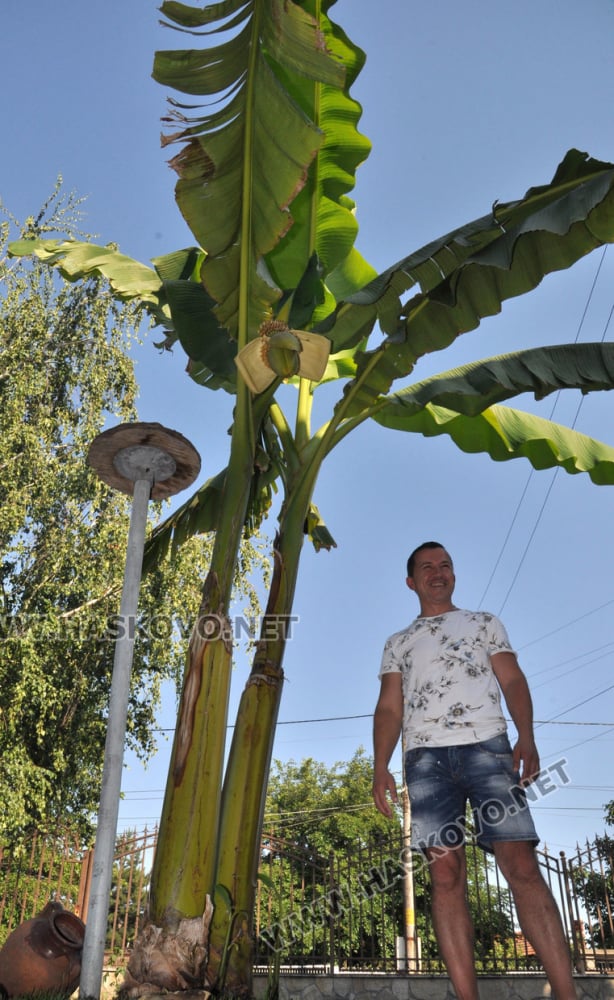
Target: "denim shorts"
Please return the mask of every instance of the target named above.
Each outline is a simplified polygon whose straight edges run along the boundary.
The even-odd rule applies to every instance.
[[[490,852],[495,841],[528,841],[535,844],[539,842],[518,773],[513,768],[511,747],[506,733],[502,733],[483,742],[445,747],[421,747],[408,750],[405,755],[405,773],[411,808],[411,848],[424,853],[429,847],[454,848],[464,843],[466,806],[468,800],[472,808],[475,836],[479,846]]]

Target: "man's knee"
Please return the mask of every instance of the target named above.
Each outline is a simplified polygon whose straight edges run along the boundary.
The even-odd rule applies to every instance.
[[[444,850],[431,849],[426,852],[431,882],[433,891],[452,892],[458,890],[464,892],[466,884],[466,869],[464,849]]]
[[[495,843],[493,847],[496,861],[504,876],[512,887],[514,883],[540,881],[543,880],[533,844],[527,841],[511,842],[513,841]]]

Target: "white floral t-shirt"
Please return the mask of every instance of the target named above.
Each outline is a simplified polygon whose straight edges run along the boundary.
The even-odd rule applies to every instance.
[[[488,739],[507,729],[501,706],[501,692],[491,665],[490,654],[512,650],[506,630],[501,621],[490,613],[457,609],[437,616],[416,618],[409,626],[388,638],[384,648],[379,676],[393,672],[401,672],[404,703],[403,735],[406,750],[421,746],[444,746],[468,744]]]

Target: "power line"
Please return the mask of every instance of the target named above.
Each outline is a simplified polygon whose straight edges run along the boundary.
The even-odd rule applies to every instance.
[[[518,502],[495,564],[479,602],[477,606],[482,607],[485,598],[509,541],[512,530],[520,511],[535,470],[531,468],[528,475],[526,483]],[[559,469],[556,469],[543,504],[539,512],[529,539],[518,564],[516,571],[500,608],[499,613],[503,610],[517,579],[532,540],[539,524]],[[607,245],[603,250],[587,298],[578,326],[574,342],[578,342],[595,290],[599,276],[605,260],[607,249]],[[553,417],[560,395],[560,389],[555,396],[549,419]],[[601,338],[603,342],[614,311],[613,305]],[[573,427],[577,421],[582,401],[576,412]]]
[[[279,720],[276,724],[277,726],[306,724],[355,720],[360,719],[373,718],[373,712],[369,713],[343,716],[327,717],[309,719],[287,720]],[[154,732],[169,732],[171,733],[175,731],[175,726],[168,728],[158,728],[151,730]],[[226,729],[234,729],[234,724],[228,724]]]
[[[551,481],[529,537],[524,549],[511,583],[499,610],[499,615],[502,612],[512,591],[524,562],[542,517],[558,475],[561,469],[558,466],[554,472]],[[584,400],[582,396],[577,407],[573,421],[571,423],[571,428],[575,429]],[[601,342],[604,341],[609,325],[614,314],[614,303],[610,310],[606,324],[601,337]],[[551,417],[554,412],[560,391],[556,395],[555,403],[551,412]],[[602,261],[605,254],[605,250],[602,256]]]
[[[587,662],[591,663],[598,659],[603,658],[608,652],[612,652],[611,648],[614,644],[614,639],[602,645],[563,660],[537,671],[531,673],[531,689],[534,690],[535,686],[533,683],[534,678],[540,676],[545,673],[549,673],[553,670],[571,663],[577,664],[577,661],[596,653],[602,654]],[[557,676],[557,680],[562,676],[566,676],[566,673]]]
[[[554,486],[559,469],[556,468],[552,477],[536,519],[532,530],[527,541],[524,549],[503,601],[499,609],[498,613],[500,616],[515,585],[534,537],[536,533],[546,506]]]
[[[554,629],[519,647],[518,652],[522,651],[539,642],[554,635],[596,613],[613,604],[614,598],[603,604]]]
[[[576,673],[578,669],[577,660],[582,659],[588,654],[583,654],[570,660],[574,665],[564,672],[557,672],[556,677],[557,682],[570,674]],[[583,669],[612,655],[612,651],[609,649],[597,656],[595,656],[588,660],[584,660],[582,664]],[[534,684],[531,679],[531,693],[546,685],[551,685],[552,679],[542,680],[539,684]],[[551,667],[539,673],[549,672],[555,668]]]
[[[566,753],[581,746],[582,746],[606,734],[597,734],[594,736],[588,737],[588,738],[572,745],[564,748],[557,753]],[[610,728],[614,730],[614,726]]]
[[[279,721],[277,722],[277,726],[288,725],[295,725],[312,724],[355,720],[360,719],[372,719],[373,713],[368,713],[355,715]],[[551,724],[573,726],[590,726],[609,727],[614,726],[614,722],[574,721],[558,721],[558,716],[552,719],[544,720],[535,720],[535,725],[547,725]],[[162,728],[154,728],[151,732],[160,733],[174,733],[176,727],[166,727]],[[234,729],[234,724],[228,724],[226,729]],[[579,706],[575,705],[564,711],[570,711]]]
[[[608,692],[614,688],[614,684],[613,683],[600,691],[586,698],[579,702],[574,703],[573,705],[564,710],[563,710],[546,722],[553,722],[558,719],[563,715],[567,714],[571,711],[584,705]],[[543,723],[539,723],[539,725],[548,724],[544,721]]]

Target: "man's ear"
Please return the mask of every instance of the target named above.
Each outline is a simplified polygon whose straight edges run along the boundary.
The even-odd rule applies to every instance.
[[[415,586],[413,577],[407,577],[406,580],[406,584],[408,588],[414,591],[415,591]]]

